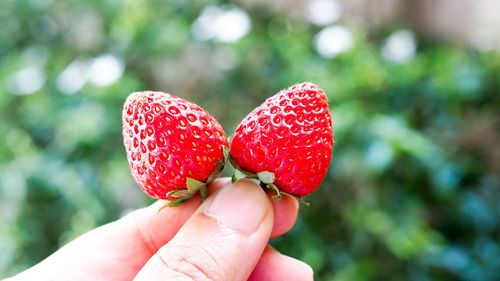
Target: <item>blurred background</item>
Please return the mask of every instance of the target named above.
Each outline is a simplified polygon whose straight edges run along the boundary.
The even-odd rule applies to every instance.
[[[246,114],[274,93],[297,82],[310,81],[319,84],[328,95],[333,116],[335,145],[330,170],[317,192],[306,198],[312,206],[302,206],[297,224],[289,233],[272,241],[276,249],[311,264],[317,280],[337,281],[388,280],[498,280],[500,275],[500,16],[500,3],[495,0],[343,0],[243,0],[237,1],[101,0],[1,0],[0,5],[0,266],[0,277],[9,276],[35,264],[78,235],[152,202],[137,186],[131,177],[121,137],[121,110],[128,93],[147,89],[166,91],[197,103],[217,118],[229,135]]]

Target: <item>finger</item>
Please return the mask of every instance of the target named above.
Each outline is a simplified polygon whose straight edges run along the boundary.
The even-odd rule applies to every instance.
[[[105,229],[109,234],[118,233],[123,239],[136,241],[137,246],[143,247],[137,251],[141,252],[145,252],[148,257],[154,254],[159,248],[172,239],[182,226],[202,203],[198,196],[183,205],[176,207],[160,209],[166,204],[165,201],[157,201],[149,207],[135,211],[121,219],[109,225],[109,229]],[[121,244],[125,241],[117,241]]]
[[[310,266],[303,262],[281,254],[270,246],[267,246],[260,259],[248,280],[249,281],[264,281],[268,280],[279,281],[306,281],[313,280],[313,272]]]
[[[178,280],[185,278],[191,280],[247,280],[261,255],[270,237],[272,229],[274,216],[272,204],[262,189],[255,183],[249,180],[240,180],[233,184],[227,184],[219,191],[209,197],[191,217],[172,240],[158,251],[147,263],[137,276],[135,280]]]
[[[224,178],[219,178],[213,181],[208,187],[208,193],[209,195],[215,193],[219,190],[224,186],[230,183],[231,183],[231,178],[226,177]]]
[[[148,207],[136,210],[118,220],[95,229],[74,240],[53,254],[37,265],[22,273],[20,277],[38,276],[46,276],[48,280],[56,277],[52,275],[58,273],[60,268],[65,268],[64,272],[71,272],[71,280],[98,280],[97,276],[114,276],[114,280],[130,280],[135,276],[153,254],[162,246],[168,242],[202,203],[198,195],[185,204],[174,208],[166,208],[159,212],[160,208],[164,206],[165,202],[160,200]],[[218,179],[212,185],[219,186]],[[120,266],[120,271],[115,269]],[[64,278],[59,274],[58,278]]]
[[[266,189],[266,193],[270,199],[273,204],[274,208],[274,222],[273,229],[271,234],[271,238],[277,237],[285,233],[291,229],[295,223],[298,213],[299,204],[297,200],[291,196],[286,195],[282,195],[281,199],[275,198],[276,193],[270,189]],[[222,188],[226,184],[230,183],[231,179],[229,178],[223,178],[214,182],[209,186],[208,190],[209,194],[214,193]]]
[[[285,233],[291,229],[295,223],[297,218],[299,205],[297,200],[290,196],[286,195],[282,195],[282,199],[278,199],[274,197],[274,192],[267,191],[269,197],[270,197],[274,207],[274,224],[273,229],[271,234],[271,238],[276,237]]]

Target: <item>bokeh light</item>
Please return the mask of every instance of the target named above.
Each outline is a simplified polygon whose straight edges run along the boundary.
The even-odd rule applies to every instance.
[[[192,29],[193,36],[200,41],[213,40],[221,42],[232,43],[237,41],[247,34],[251,28],[251,22],[247,13],[241,9],[235,7],[227,8],[220,8],[216,6],[207,6],[193,24]]]
[[[315,37],[315,44],[317,52],[322,56],[326,58],[333,58],[340,54],[348,51],[352,48],[354,44],[354,40],[349,30],[344,27],[339,25],[335,25],[326,28],[319,32]]]

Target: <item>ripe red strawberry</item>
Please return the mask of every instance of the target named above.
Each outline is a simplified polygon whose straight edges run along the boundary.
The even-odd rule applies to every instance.
[[[188,199],[209,181],[213,180],[220,172],[225,161],[224,152],[227,148],[228,144],[225,134],[220,124],[209,114],[197,105],[176,96],[161,92],[146,91],[133,93],[126,100],[122,115],[124,143],[132,174],[141,189],[150,196],[160,199],[174,200],[173,203],[181,203]]]
[[[273,189],[277,188],[287,193],[298,196],[304,196],[314,191],[319,185],[326,174],[331,158],[333,139],[332,122],[325,93],[315,84],[305,82],[281,91],[268,99],[260,106],[247,115],[237,128],[232,141],[230,150],[233,162],[243,171],[241,176],[256,177]]]

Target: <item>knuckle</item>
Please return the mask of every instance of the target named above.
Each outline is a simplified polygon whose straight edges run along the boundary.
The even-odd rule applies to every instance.
[[[162,266],[166,271],[170,271],[178,276],[184,276],[186,280],[201,281],[219,281],[226,280],[225,275],[222,268],[215,257],[208,251],[202,247],[186,246],[168,246],[161,249],[157,254],[162,262]]]

